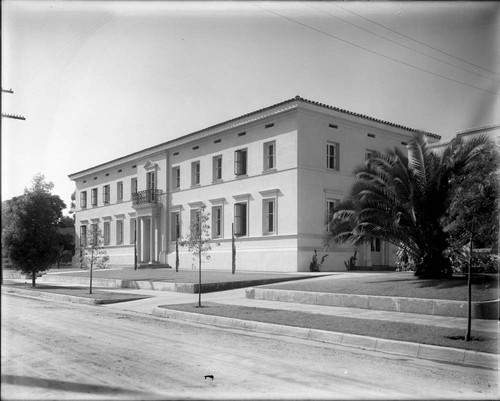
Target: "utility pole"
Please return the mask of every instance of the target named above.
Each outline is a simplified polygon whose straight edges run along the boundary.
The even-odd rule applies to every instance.
[[[2,112],[1,116],[3,117],[1,118],[9,118],[14,119],[23,120],[27,119],[24,116],[16,115],[5,113]],[[11,90],[13,89],[3,89],[3,88],[1,89],[2,93],[8,93],[12,94],[15,93]]]

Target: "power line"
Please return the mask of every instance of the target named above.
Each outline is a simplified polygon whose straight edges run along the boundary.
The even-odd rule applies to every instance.
[[[391,39],[377,33],[364,28],[355,24],[351,22],[329,13],[327,11],[319,9],[308,4],[307,5],[311,8],[324,13],[330,16],[338,19],[361,30],[362,30],[376,36],[412,51],[430,58],[453,67],[476,75],[492,81],[499,82],[498,80],[489,77],[476,72],[461,67],[445,61],[415,49]],[[343,9],[345,8],[339,7]],[[405,35],[399,34],[403,36]]]
[[[340,41],[369,52],[396,62],[407,66],[411,68],[419,70],[439,77],[466,86],[486,92],[493,93],[491,94],[499,95],[500,93],[465,83],[461,81],[436,73],[430,71],[410,64],[400,60],[395,59],[391,57],[375,51],[366,48],[344,39],[338,37],[306,24],[293,19],[289,17],[284,16],[276,12],[266,9],[261,6],[256,6],[263,10],[297,24]]]
[[[468,64],[475,67],[491,73],[500,76],[500,74],[496,72],[477,65],[466,60],[462,59],[444,51],[429,45],[418,40],[410,37],[399,32],[367,18],[352,11],[348,10],[342,7],[337,4],[333,4],[337,7],[345,11],[355,15],[372,23],[390,31],[422,45],[444,54],[450,57]]]

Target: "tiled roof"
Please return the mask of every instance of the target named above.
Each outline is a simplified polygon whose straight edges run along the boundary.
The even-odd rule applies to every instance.
[[[171,140],[127,155],[104,163],[69,175],[70,177],[81,174],[96,168],[103,167],[108,164],[124,161],[127,158],[144,153],[153,152],[174,147],[182,143],[184,143],[192,137],[204,133],[210,134],[219,129],[223,130],[235,123],[242,122],[250,117],[256,116],[275,109],[278,110],[288,105],[293,107],[293,103],[298,104],[300,102],[330,110],[365,119],[408,131],[425,135],[440,139],[441,136],[424,131],[411,128],[401,125],[378,119],[365,115],[353,112],[306,99],[297,95],[293,98],[284,101],[237,117],[202,129]]]

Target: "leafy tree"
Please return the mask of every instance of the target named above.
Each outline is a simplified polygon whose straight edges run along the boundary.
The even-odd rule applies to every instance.
[[[459,137],[455,139],[441,152],[436,152],[429,147],[423,135],[415,135],[408,145],[408,155],[396,148],[385,153],[377,153],[354,170],[355,180],[348,197],[334,213],[331,222],[331,234],[328,239],[328,243],[337,243],[352,242],[355,246],[369,242],[373,238],[378,238],[402,248],[407,257],[415,263],[415,275],[421,278],[430,278],[449,277],[452,273],[450,261],[442,253],[447,247],[447,236],[440,223],[441,218],[445,215],[452,191],[451,178],[467,173],[471,167],[481,156],[481,152],[493,145],[487,137],[478,136],[466,141]]]
[[[94,266],[101,268],[105,268],[109,258],[105,249],[104,248],[104,238],[98,224],[91,224],[86,236],[83,241],[81,247],[81,258],[80,262],[82,268],[90,268],[90,278],[89,291],[92,295],[92,275]]]
[[[75,214],[76,208],[76,191],[72,191],[74,192],[71,195],[71,200],[69,214],[72,215],[73,221],[74,223],[76,219],[76,212]]]
[[[196,216],[191,223],[189,232],[184,239],[180,240],[180,245],[187,248],[199,262],[199,295],[198,306],[201,307],[201,270],[202,262],[210,259],[209,251],[212,249],[211,246],[212,241],[210,233],[210,227],[208,223],[210,214],[206,210],[206,206],[204,202],[196,212]],[[218,242],[216,245],[220,245]]]
[[[57,224],[62,216],[62,211],[66,206],[59,196],[50,194],[54,184],[45,181],[44,175],[39,174],[34,177],[32,188],[25,188],[25,194],[12,200],[6,210],[7,224],[2,233],[7,255],[12,262],[14,267],[23,273],[32,275],[32,286],[35,287],[37,273],[49,269],[57,260],[59,252],[59,236]]]
[[[500,166],[500,158],[496,147],[491,147],[483,152],[482,157],[471,166],[466,175],[456,175],[451,178],[451,184],[453,192],[448,209],[441,221],[444,231],[448,233],[448,248],[446,253],[452,261],[454,268],[467,273],[470,257],[474,263],[475,271],[487,270],[489,266],[481,266],[480,259],[488,259],[488,255],[470,254],[470,248],[490,248],[495,252],[498,244],[499,222],[499,193],[498,170]]]

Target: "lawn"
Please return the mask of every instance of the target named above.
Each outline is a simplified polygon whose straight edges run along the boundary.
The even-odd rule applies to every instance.
[[[155,269],[140,269],[136,270],[130,269],[93,269],[93,278],[101,278],[127,280],[146,281],[161,281],[179,283],[188,283],[197,284],[199,279],[199,274],[198,270],[181,270],[177,273],[174,269],[166,268],[159,268]],[[270,280],[281,280],[279,281],[302,279],[310,277],[315,277],[314,275],[273,273],[259,272],[237,272],[233,275],[231,271],[213,270],[202,271],[202,283],[209,283]],[[76,277],[89,277],[89,270],[82,270],[73,273],[67,272],[61,272],[61,275]],[[57,270],[51,270],[51,272],[57,272]]]
[[[463,301],[467,301],[467,277],[454,277],[448,280],[440,279],[418,279],[410,272],[390,272],[363,276],[351,277],[347,274],[331,276],[319,279],[275,284],[264,286],[268,288],[315,292],[351,294],[382,296],[390,296],[431,299],[441,299]],[[483,275],[474,278],[472,289],[472,301],[483,301],[499,299],[498,277],[494,275]]]
[[[103,291],[93,288],[92,294],[89,293],[89,287],[57,286],[38,284],[34,287],[32,287],[31,283],[4,283],[3,286],[7,288],[7,292],[9,288],[27,290],[35,292],[55,293],[58,294],[84,298],[94,299],[94,302],[98,304],[124,302],[141,299],[148,298],[150,296],[139,295],[127,293]]]
[[[316,314],[301,312],[220,304],[211,302],[204,302],[202,309],[195,304],[163,305],[161,308],[232,318],[291,326],[368,336],[386,339],[419,343],[491,353],[498,353],[498,333],[471,330],[475,341],[467,342],[463,341],[465,330],[461,330],[423,325],[376,320],[371,320]]]

